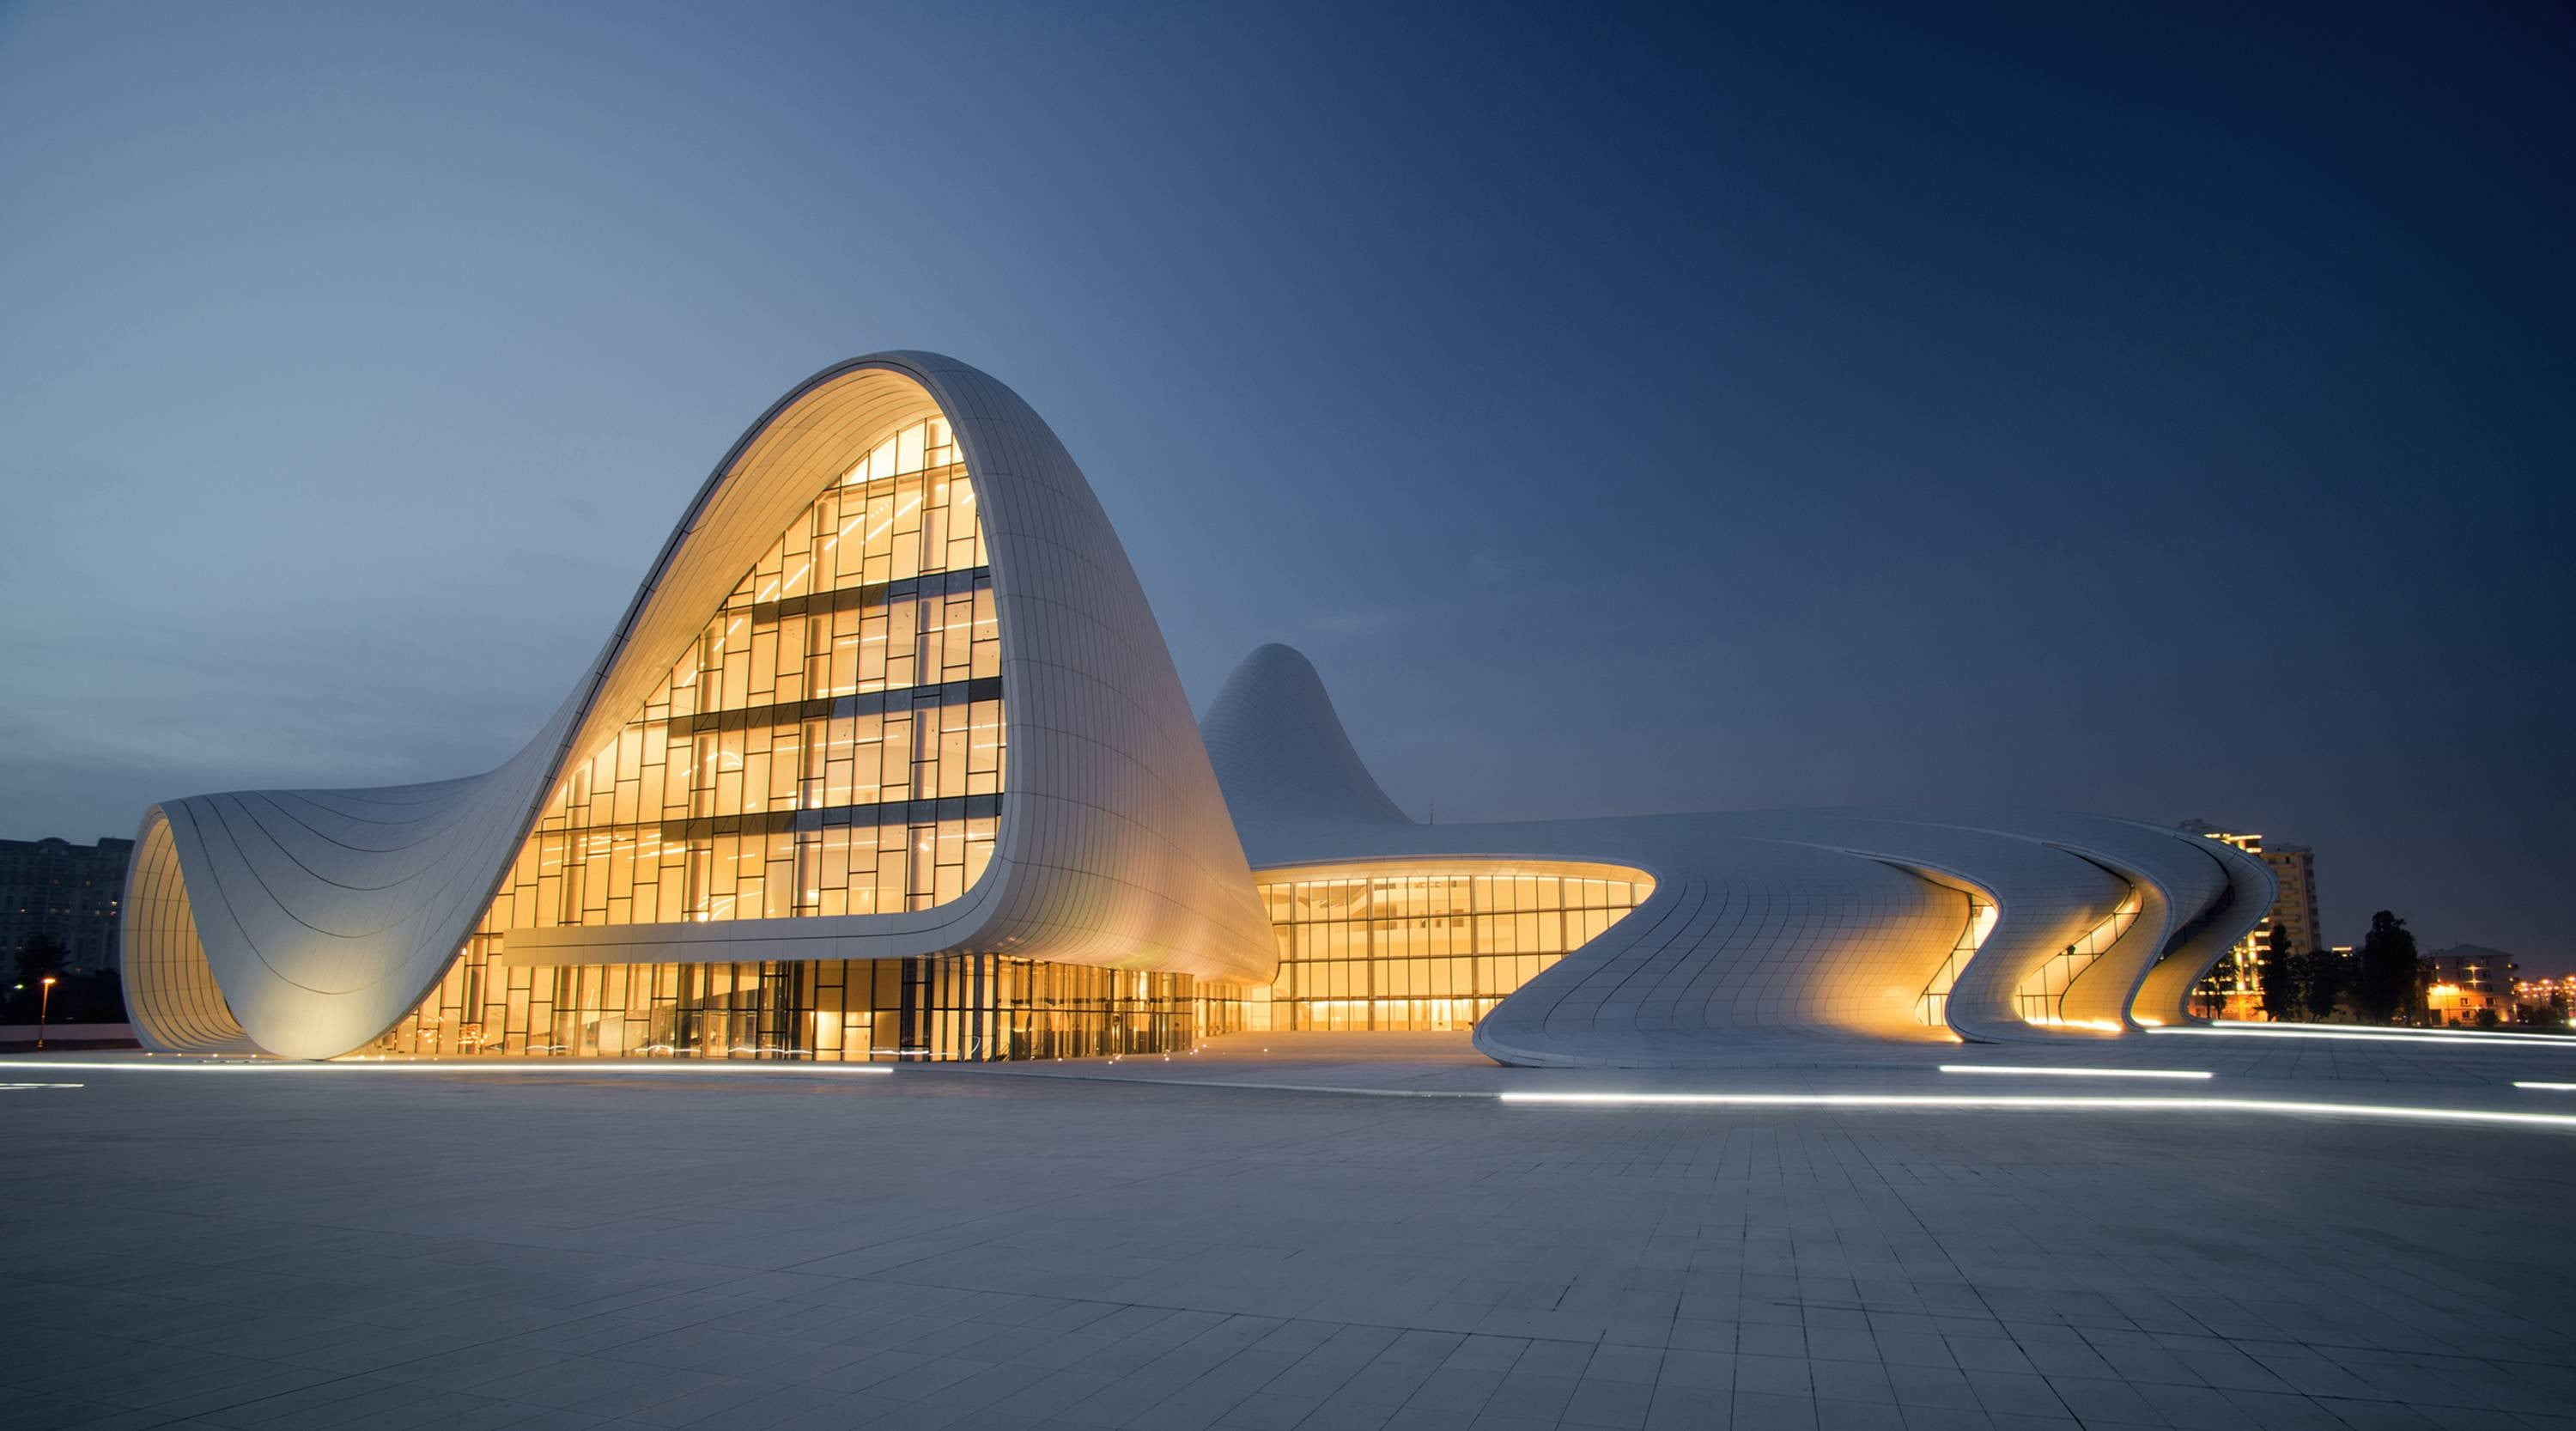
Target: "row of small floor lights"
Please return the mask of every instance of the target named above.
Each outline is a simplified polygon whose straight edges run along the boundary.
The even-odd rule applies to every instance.
[[[47,1060],[44,1067],[96,1071],[343,1071],[360,1070],[499,1074],[538,1074],[570,1071],[636,1075],[678,1075],[716,1073],[746,1075],[787,1070],[831,1076],[890,1074],[892,1063],[847,1064],[788,1059],[766,1060],[629,1060],[479,1059],[451,1061],[363,1056],[316,1061],[145,1052],[146,1062],[89,1063]],[[1122,1055],[1106,1059],[1112,1065],[1124,1060]],[[1195,1048],[1183,1051],[1191,1056],[1203,1050]]]
[[[746,1075],[786,1070],[832,1076],[890,1074],[892,1063],[849,1064],[789,1059],[761,1060],[630,1060],[479,1059],[450,1061],[363,1056],[322,1061],[305,1061],[180,1054],[163,1055],[147,1052],[143,1058],[157,1062],[79,1063],[47,1060],[45,1067],[105,1071],[163,1070],[168,1071],[337,1071],[360,1070],[500,1074],[535,1074],[571,1072],[641,1075],[677,1075],[718,1073]],[[1123,1056],[1110,1056],[1107,1063],[1121,1063]],[[1200,1049],[1184,1050],[1194,1056]]]
[[[885,1075],[894,1071],[888,1064],[840,1064],[774,1061],[690,1061],[462,1060],[458,1061],[358,1059],[323,1061],[172,1056],[161,1062],[77,1062],[46,1060],[40,1065],[48,1070],[180,1072],[396,1072],[450,1074],[517,1074],[726,1075],[745,1076],[786,1071],[823,1076]]]

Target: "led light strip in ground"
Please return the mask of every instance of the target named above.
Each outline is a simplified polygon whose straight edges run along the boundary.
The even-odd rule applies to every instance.
[[[176,1058],[167,1061],[89,1062],[41,1061],[30,1066],[48,1071],[252,1073],[273,1072],[401,1072],[431,1074],[537,1075],[542,1074],[679,1075],[719,1075],[788,1074],[834,1076],[890,1074],[892,1065],[801,1064],[783,1061],[693,1062],[682,1061],[580,1062],[565,1060],[488,1061],[484,1062],[364,1061],[299,1062],[280,1060],[211,1061]]]
[[[2513,1086],[2520,1089],[2555,1091],[2576,1091],[2576,1083],[2539,1081],[2515,1081]]]
[[[2358,1040],[2483,1046],[2498,1050],[2552,1047],[2576,1055],[2576,1037],[2562,1038],[2544,1035],[2490,1034],[2425,1030],[2337,1028],[2283,1025],[2247,1025],[2223,1027],[2199,1026],[2162,1026],[2146,1028],[2148,1035],[2187,1035],[2217,1037],[2259,1037],[2332,1040]]]
[[[2021,1067],[2005,1065],[1964,1065],[1942,1064],[1938,1069],[1943,1074],[2024,1075],[2059,1077],[2083,1077],[2206,1080],[2214,1077],[2210,1071],[2068,1067]]]
[[[2465,1039],[2482,1042],[2524,1042],[2576,1046],[2576,1035],[2556,1035],[2507,1030],[2476,1030],[2452,1028],[2418,1028],[2394,1026],[2367,1027],[2219,1019],[2210,1021],[2207,1027],[2222,1030],[2291,1035],[2334,1036],[2357,1032],[2383,1036],[2426,1039]]]
[[[1899,1111],[1916,1110],[2003,1110],[2244,1113],[2500,1125],[2576,1130],[2576,1115],[2267,1099],[2082,1095],[1963,1095],[1872,1093],[1619,1093],[1379,1089],[1325,1085],[1277,1085],[1193,1079],[1118,1079],[1145,1085],[1362,1096],[1485,1099],[1523,1106],[1805,1108]],[[890,1065],[688,1064],[584,1065],[542,1060],[516,1067],[495,1063],[445,1064],[419,1062],[319,1063],[173,1060],[165,1062],[41,1062],[28,1070],[245,1073],[396,1071],[419,1073],[463,1072],[505,1074],[619,1073],[669,1075],[722,1072],[745,1076],[768,1074],[889,1074]],[[2576,1090],[2576,1085],[2524,1083],[2516,1086]]]
[[[1980,1109],[2254,1113],[2517,1125],[2576,1130],[2576,1115],[2255,1099],[2073,1095],[1972,1095],[1711,1093],[1707,1094],[1503,1092],[1497,1096],[1502,1103],[1522,1105],[1646,1107],[1846,1108],[1859,1110]]]

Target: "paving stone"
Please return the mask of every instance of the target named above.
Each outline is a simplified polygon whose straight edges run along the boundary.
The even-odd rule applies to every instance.
[[[2561,1135],[2319,1120],[2114,1120],[2045,1113],[1510,1108],[1479,1100],[1387,1098],[909,1068],[861,1087],[735,1078],[97,1078],[51,1103],[10,1104],[0,1294],[16,1354],[0,1364],[0,1428],[325,1427],[976,1427],[980,1431],[1769,1428],[2536,1428],[2576,1431],[2576,1309],[2555,1223],[2576,1183],[2576,1140]],[[2467,1075],[2372,1050],[2365,1067],[2449,1088]],[[1431,1064],[1377,1072],[1396,1085],[1468,1076]]]

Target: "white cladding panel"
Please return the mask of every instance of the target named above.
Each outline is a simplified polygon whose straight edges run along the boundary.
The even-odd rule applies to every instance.
[[[815,494],[890,431],[935,412],[952,422],[981,498],[1001,636],[1004,704],[1012,762],[991,866],[964,897],[930,909],[885,915],[561,929],[526,941],[567,957],[602,960],[863,958],[973,950],[1079,964],[1264,980],[1274,959],[1268,927],[1158,627],[1116,536],[1083,475],[1044,423],[1010,389],[975,369],[935,355],[894,352],[841,364],[800,385],[754,425],[697,493],[611,638],[537,737],[507,764],[481,777],[385,790],[241,792],[166,802],[147,815],[130,888],[160,912],[130,925],[124,948],[138,1029],[162,1049],[254,1046],[300,1057],[328,1057],[363,1046],[419,1002],[474,927],[568,758],[586,754],[630,716],[748,569]]]
[[[1684,1067],[1760,1039],[1812,1043],[1816,1038],[2017,1040],[2106,1037],[2151,1021],[2181,1022],[2191,982],[2268,906],[2261,862],[2181,831],[2059,812],[1854,810],[1744,812],[1476,825],[1417,825],[1400,817],[1358,759],[1310,663],[1282,647],[1263,647],[1241,665],[1208,710],[1202,729],[1256,870],[1388,860],[1571,859],[1626,865],[1653,875],[1656,889],[1634,912],[1512,993],[1475,1028],[1476,1047],[1504,1063]],[[1947,990],[1942,1021],[1926,1022],[1923,1001],[1970,926],[1970,892],[1994,907],[1994,919]],[[2063,990],[2061,1024],[2033,1024],[2020,1008],[2022,990],[2057,961],[2078,970]],[[2134,918],[2098,954],[2069,953],[2133,902]]]
[[[936,414],[952,423],[979,497],[993,585],[1009,760],[993,857],[982,879],[947,904],[890,914],[509,930],[506,956],[528,963],[643,963],[875,958],[967,951],[1265,983],[1276,948],[1250,869],[1408,859],[1582,860],[1640,868],[1657,881],[1647,902],[1509,996],[1476,1030],[1477,1046],[1503,1062],[1685,1065],[1750,1038],[2005,1039],[2099,1036],[2183,1019],[2192,982],[2268,909],[2272,878],[2257,859],[2177,830],[2052,812],[1773,811],[1462,826],[1416,825],[1385,795],[1353,748],[1311,663],[1282,645],[1254,651],[1195,725],[1148,603],[1091,487],[1043,421],[1004,385],[933,354],[892,353],[839,364],[796,388],[752,426],[693,498],[614,633],[528,747],[483,777],[377,790],[240,792],[169,801],[148,812],[129,876],[123,955],[133,1019],[153,1047],[331,1056],[365,1045],[419,1003],[475,926],[561,773],[629,720],[741,578],[821,489],[892,431]],[[2064,1023],[2034,1025],[2025,1004],[2045,978]]]

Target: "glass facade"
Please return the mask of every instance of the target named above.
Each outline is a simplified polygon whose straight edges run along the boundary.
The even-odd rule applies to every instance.
[[[2134,885],[2114,912],[2028,975],[2016,986],[2014,1010],[2026,1022],[2043,1024],[2061,1022],[2063,998],[2077,976],[2117,942],[2138,917],[2144,902]],[[1917,1018],[1927,1026],[1945,1026],[1947,1001],[1956,980],[1997,923],[1998,908],[1985,893],[1953,884],[1969,899],[1969,917],[1959,937],[1917,1002]]]
[[[1961,934],[1918,1000],[1917,1018],[1925,1024],[1937,1028],[1946,1027],[1946,1003],[1957,977],[1967,966],[1997,922],[1998,908],[1983,892],[1957,885],[1950,885],[1967,896],[1969,912]]]
[[[998,624],[972,484],[942,419],[906,427],[829,486],[746,575],[644,707],[608,742],[565,774],[475,939],[496,941],[511,929],[881,913],[930,908],[962,896],[989,861],[1003,786],[1005,751]]]
[[[832,482],[749,571],[633,719],[563,776],[484,918],[436,989],[376,1048],[423,1055],[703,1056],[829,1059],[1059,1057],[1175,1049],[1240,1024],[1240,1004],[1183,976],[1125,973],[989,955],[793,963],[527,966],[507,962],[509,933],[528,929],[878,914],[927,909],[961,898],[989,865],[1004,792],[1006,755],[997,610],[974,487],[948,422],[936,417],[899,430]]]
[[[2136,920],[2143,908],[2142,895],[2133,884],[2113,913],[2031,973],[2016,987],[2016,1012],[2027,1022],[2044,1025],[2063,1022],[2062,999],[2076,977],[2118,942]]]
[[[1242,1027],[1242,1006],[1230,987],[1198,983],[1187,975],[1134,973],[986,955],[850,961],[532,967],[498,964],[470,949],[427,1002],[369,1051],[418,1056],[522,1055],[580,1057],[661,1056],[839,1062],[1087,1057],[1186,1049],[1205,1036]]]
[[[1252,1027],[1280,1029],[1461,1029],[1470,1027],[1508,995],[1573,949],[1601,935],[1651,894],[1655,882],[1642,872],[1618,867],[1553,863],[1444,862],[1436,866],[1383,865],[1310,868],[1269,873],[1260,887],[1277,936],[1281,963],[1272,986],[1254,992],[1249,1013]]]

